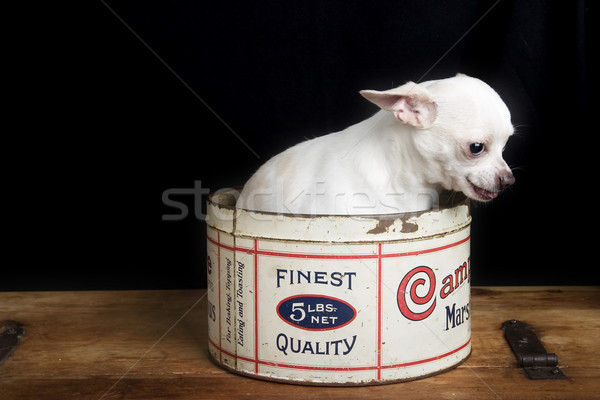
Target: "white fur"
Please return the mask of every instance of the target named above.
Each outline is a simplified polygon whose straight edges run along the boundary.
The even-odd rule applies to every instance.
[[[246,184],[237,203],[238,208],[281,213],[327,215],[383,214],[426,210],[436,206],[439,192],[444,189],[462,192],[469,197],[481,201],[487,201],[495,197],[498,192],[514,182],[513,175],[502,157],[502,151],[513,130],[508,109],[494,90],[480,80],[460,74],[452,78],[416,84],[412,82],[387,91],[361,91],[362,95],[383,109],[373,116],[344,130],[300,143],[275,156],[258,169]],[[474,143],[484,143],[485,151],[478,155],[471,154],[470,146]]]

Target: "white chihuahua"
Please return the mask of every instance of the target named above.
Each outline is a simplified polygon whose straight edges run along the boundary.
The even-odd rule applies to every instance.
[[[237,202],[238,208],[269,212],[318,215],[349,215],[399,213],[427,210],[437,206],[439,193],[444,190],[462,192],[471,199],[484,202],[495,198],[499,192],[514,183],[515,179],[502,154],[505,144],[513,132],[509,110],[496,92],[482,81],[461,74],[451,78],[420,83],[409,82],[399,87],[385,91],[363,90],[361,95],[383,109],[372,117],[342,131],[303,142],[270,159],[247,182]]]

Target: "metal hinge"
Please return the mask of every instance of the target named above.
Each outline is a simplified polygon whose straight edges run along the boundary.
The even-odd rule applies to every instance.
[[[502,324],[504,334],[514,353],[520,366],[522,366],[527,377],[531,379],[566,379],[566,375],[558,368],[558,356],[553,353],[547,353],[544,347],[530,326],[522,322],[515,320],[509,320]]]
[[[11,355],[17,346],[24,335],[24,331],[23,326],[19,323],[15,321],[9,320],[0,321],[0,365],[2,365],[7,358]]]

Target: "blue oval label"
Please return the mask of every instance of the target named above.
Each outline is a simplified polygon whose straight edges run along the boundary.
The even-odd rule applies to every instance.
[[[282,300],[277,306],[277,313],[282,320],[291,325],[298,328],[308,330],[330,330],[340,328],[348,324],[354,320],[356,316],[356,310],[348,303],[339,299],[322,295],[296,295]]]

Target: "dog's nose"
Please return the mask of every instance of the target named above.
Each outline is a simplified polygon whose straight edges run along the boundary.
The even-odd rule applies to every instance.
[[[499,186],[501,190],[505,189],[512,185],[515,181],[513,174],[509,172],[508,174],[499,177]]]

